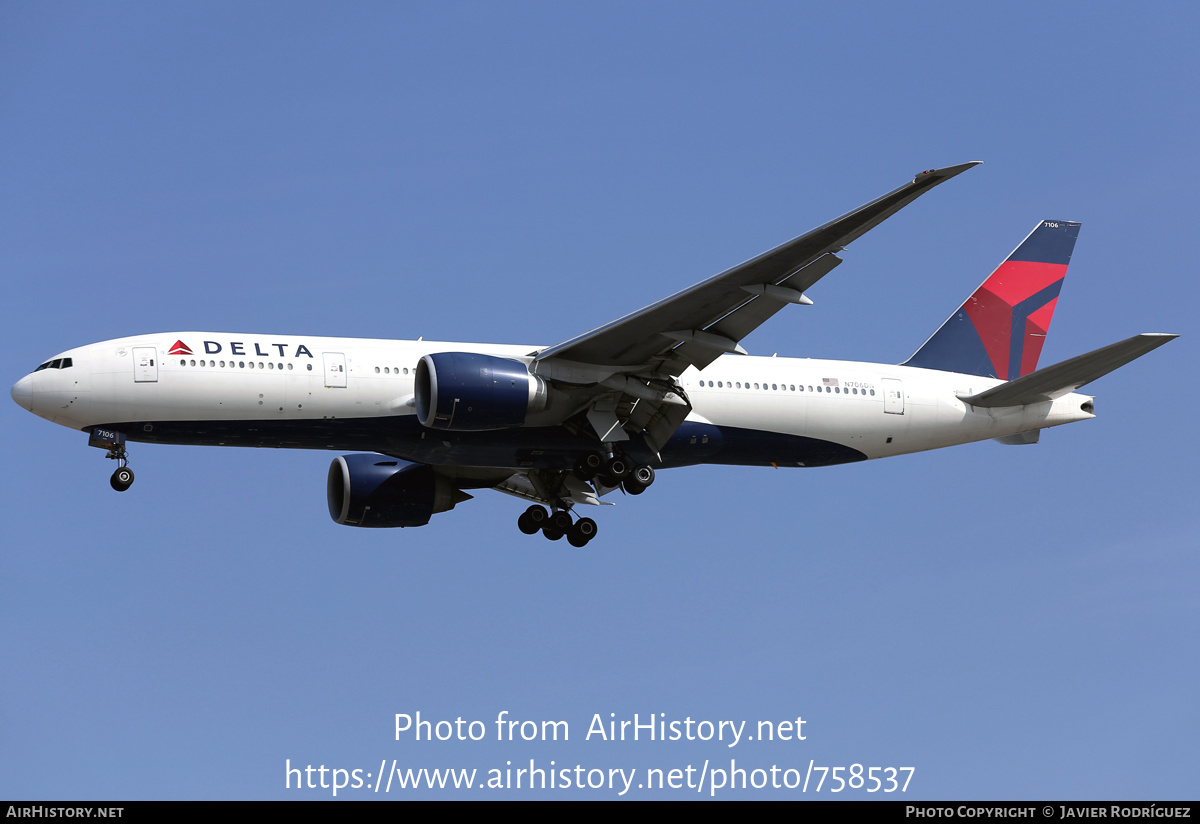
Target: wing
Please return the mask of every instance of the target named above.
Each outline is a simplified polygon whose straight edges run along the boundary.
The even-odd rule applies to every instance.
[[[533,370],[549,380],[572,385],[587,413],[587,421],[601,442],[628,440],[628,433],[641,434],[656,452],[689,413],[691,407],[676,380],[690,365],[702,369],[724,353],[745,353],[738,342],[789,303],[810,303],[803,293],[842,261],[835,253],[930,189],[979,163],[972,162],[918,173],[911,182],[863,206],[759,256],[674,295],[585,334],[535,353]]]
[[[668,366],[669,374],[678,375],[690,365],[705,366],[722,353],[735,351],[739,340],[814,284],[840,262],[835,253],[933,187],[978,164],[973,162],[919,173],[913,181],[853,211],[742,264],[665,299],[590,332],[539,352],[536,359],[556,358],[594,364],[633,366],[658,361]]]

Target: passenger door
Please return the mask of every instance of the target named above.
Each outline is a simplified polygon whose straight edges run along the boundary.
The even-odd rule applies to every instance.
[[[344,353],[334,353],[324,352],[323,356],[325,383],[326,388],[347,388],[347,381],[346,361]]]
[[[134,368],[134,382],[157,382],[158,373],[157,356],[157,350],[153,347],[134,347],[132,351]]]
[[[885,378],[881,380],[884,396],[884,412],[888,414],[904,415],[904,396],[901,380]]]

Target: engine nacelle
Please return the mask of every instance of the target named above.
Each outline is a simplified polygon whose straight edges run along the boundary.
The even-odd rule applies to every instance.
[[[471,497],[457,489],[450,481],[436,474],[431,466],[392,459],[376,454],[352,454],[335,458],[330,466],[327,483],[327,496],[330,515],[337,524],[364,527],[412,527],[426,525],[432,515],[452,509],[455,504]]]
[[[460,431],[479,431],[523,426],[528,414],[544,410],[548,402],[548,387],[540,377],[530,374],[525,364],[518,360],[475,353],[445,352],[423,356],[417,365],[415,380],[415,405],[418,418],[424,426],[436,429]]]

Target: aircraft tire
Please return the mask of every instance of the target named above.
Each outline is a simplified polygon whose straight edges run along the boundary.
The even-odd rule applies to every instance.
[[[639,465],[632,471],[630,480],[643,488],[643,490],[653,484],[655,477],[654,469],[647,465]]]
[[[547,526],[542,529],[543,534],[548,540],[555,541],[560,540],[565,534],[563,531],[556,529],[551,526]]]
[[[625,479],[630,473],[630,464],[625,458],[618,455],[611,458],[607,461],[604,467],[603,474],[619,483]]]
[[[589,481],[594,478],[604,465],[604,458],[600,453],[594,452],[590,452],[585,455],[575,464],[574,471],[577,477],[584,481]]]
[[[518,528],[525,534],[533,535],[543,528],[549,522],[549,514],[544,507],[535,504],[529,507],[518,519]]]
[[[134,473],[127,467],[122,467],[115,470],[110,479],[110,485],[115,491],[122,492],[127,490],[132,484],[134,480]]]
[[[574,524],[567,535],[569,543],[578,548],[582,548],[596,536],[598,529],[596,524],[591,518],[582,518]]]

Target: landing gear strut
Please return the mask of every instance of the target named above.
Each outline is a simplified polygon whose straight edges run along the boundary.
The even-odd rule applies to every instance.
[[[132,485],[135,476],[132,470],[127,467],[127,456],[122,445],[118,454],[113,454],[118,450],[112,450],[105,457],[118,460],[119,464],[118,468],[114,471],[110,478],[110,484],[113,489],[119,492],[125,491]]]
[[[127,452],[123,443],[114,446],[106,453],[106,458],[118,460],[118,467],[110,477],[110,485],[115,491],[124,492],[131,486],[134,480],[134,473],[128,466],[128,459]]]
[[[565,537],[572,546],[583,547],[598,533],[596,522],[589,518],[581,518],[573,523],[570,512],[565,509],[558,509],[551,513],[544,507],[536,504],[529,507],[518,519],[518,527],[523,533],[532,535],[540,530],[548,540],[557,541]]]

